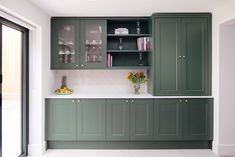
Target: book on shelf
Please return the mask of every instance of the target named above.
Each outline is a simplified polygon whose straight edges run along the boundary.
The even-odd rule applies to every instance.
[[[137,47],[139,51],[149,51],[151,48],[151,37],[139,37],[141,38],[137,38]]]
[[[113,61],[113,56],[109,53],[107,53],[107,65],[108,67],[112,67]]]

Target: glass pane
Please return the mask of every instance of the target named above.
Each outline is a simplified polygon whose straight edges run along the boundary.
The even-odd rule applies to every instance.
[[[59,34],[58,45],[59,43],[58,58],[60,63],[74,63],[75,59],[75,55],[74,40],[75,35],[74,32],[74,25],[63,25],[59,30]]]
[[[102,27],[99,25],[86,25],[86,43],[85,62],[90,63],[100,63],[102,59],[102,45]]]
[[[4,157],[15,157],[20,155],[22,146],[21,145],[22,132],[21,116],[22,103],[21,96],[22,98],[21,85],[21,75],[22,71],[21,70],[22,38],[22,33],[19,31],[3,25],[2,28],[2,72],[3,76],[2,91],[2,98],[3,96],[2,103],[2,129],[3,137],[2,135],[3,150],[2,152]]]

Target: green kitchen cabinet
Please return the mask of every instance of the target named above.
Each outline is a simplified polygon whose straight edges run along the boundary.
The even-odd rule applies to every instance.
[[[106,38],[107,30],[107,20],[98,19],[70,18],[64,18],[54,17],[51,21],[51,69],[87,69],[91,68],[95,69],[106,68],[106,52],[107,42]]]
[[[130,138],[130,109],[129,100],[127,99],[108,99],[106,103],[107,124],[106,125],[106,138],[107,140],[122,141],[128,141]]]
[[[130,100],[130,140],[139,140],[137,141],[143,140],[147,141],[149,140],[153,140],[153,99],[134,99]]]
[[[154,17],[154,48],[156,52],[154,59],[152,59],[156,61],[154,66],[155,70],[155,86],[154,95],[192,95],[196,96],[205,95],[211,95],[211,14],[155,14]]]
[[[46,140],[51,141],[75,141],[76,139],[76,101],[73,99],[47,99],[46,102]]]
[[[184,100],[183,109],[183,121],[184,125],[183,129],[184,133],[184,140],[212,140],[213,138],[213,106],[212,99],[186,99]]]
[[[82,68],[106,68],[106,58],[107,41],[106,37],[107,31],[107,20],[81,20],[81,60],[82,58],[81,63]]]
[[[182,116],[182,104],[183,100],[175,99],[156,99],[154,102],[154,139],[157,140],[161,140],[165,141],[166,140],[170,141],[181,140],[183,139],[183,134],[182,127],[183,129]]]
[[[81,57],[80,48],[80,30],[80,21],[76,20],[68,19],[52,19],[51,22],[51,69],[72,69],[79,68],[80,64]]]
[[[77,140],[90,140],[94,141],[99,140],[105,140],[105,100],[103,99],[80,99],[82,100],[77,100]]]

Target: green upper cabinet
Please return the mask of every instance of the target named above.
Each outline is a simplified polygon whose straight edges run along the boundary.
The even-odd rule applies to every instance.
[[[183,100],[173,99],[156,99],[154,103],[154,139],[157,140],[172,140],[170,141],[178,140],[182,140],[183,135],[182,128],[183,124],[182,123],[182,104]]]
[[[106,109],[107,116],[106,135],[107,140],[121,141],[130,140],[130,109],[129,100],[119,99],[109,99],[106,104],[107,108]]]
[[[82,100],[77,100],[77,140],[105,140],[105,100],[103,99],[80,99]]]
[[[213,106],[212,99],[188,99],[184,100],[183,108],[183,112],[184,134],[184,140],[212,140],[213,138]]]
[[[155,56],[155,63],[156,85],[155,87],[156,95],[178,95],[180,92],[180,80],[181,66],[180,61],[178,57],[179,56],[181,55],[181,23],[179,18],[159,18],[155,20],[155,35],[154,35],[156,43],[155,44],[156,55]]]
[[[107,21],[105,20],[81,20],[81,53],[82,57],[81,64],[82,68],[106,68],[106,51],[107,43],[106,45],[107,39],[106,41],[107,27]]]
[[[130,139],[133,140],[152,140],[153,138],[153,99],[132,99],[134,100],[130,100],[130,122]]]
[[[57,20],[52,19],[51,22],[51,69],[69,69],[78,68],[80,64],[80,52],[79,35],[80,37],[79,31],[80,27],[80,23],[78,20],[64,19],[55,19]]]
[[[52,18],[51,23],[51,69],[81,69],[94,68],[92,69],[106,68],[106,52],[107,42],[106,38],[107,30],[107,20],[95,19],[87,19],[87,20],[79,18]]]
[[[154,60],[156,61],[154,66],[155,70],[155,86],[154,95],[211,95],[211,26],[211,14],[155,14],[154,17],[154,43],[155,55]]]
[[[47,99],[46,102],[46,139],[50,141],[75,141],[76,139],[76,101],[73,99]]]

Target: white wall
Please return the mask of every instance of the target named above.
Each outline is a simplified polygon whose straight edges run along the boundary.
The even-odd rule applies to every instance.
[[[228,2],[222,6],[216,8],[213,12],[213,77],[212,75],[213,81],[213,95],[215,99],[214,104],[214,135],[213,148],[215,152],[219,152],[219,154],[228,155],[235,155],[235,133],[231,131],[235,128],[228,123],[235,118],[234,114],[232,117],[231,112],[225,112],[230,110],[230,111],[235,109],[231,104],[233,104],[233,100],[229,99],[225,103],[224,99],[225,97],[224,90],[224,83],[227,82],[231,85],[231,89],[234,84],[234,80],[231,79],[228,73],[226,73],[225,68],[229,68],[230,71],[233,68],[229,66],[231,60],[233,65],[232,54],[230,59],[227,55],[232,52],[229,49],[225,50],[225,44],[231,39],[233,34],[227,35],[226,29],[220,29],[220,26],[226,22],[230,21],[231,19],[235,18],[235,11],[234,9],[235,5],[235,1]],[[231,95],[235,92],[230,89],[230,90],[225,93]],[[224,131],[228,128],[228,132]],[[227,77],[223,76],[225,73]],[[228,117],[230,118],[228,122]],[[231,45],[230,46],[231,49]]]
[[[50,50],[49,52],[50,28],[50,17],[34,5],[27,0],[0,0],[0,11],[2,16],[8,19],[24,26],[30,29],[30,49],[29,56],[30,60],[29,75],[30,79],[29,84],[29,146],[28,144],[29,151],[29,155],[40,155],[44,152],[45,148],[44,135],[44,106],[43,99],[44,95],[47,95],[46,87],[51,84],[50,79],[52,76],[49,70],[49,58]]]
[[[219,149],[221,154],[228,155],[234,155],[235,153],[235,127],[234,123],[235,115],[234,113],[235,109],[234,101],[235,91],[235,69],[234,71],[235,63],[235,26],[231,26],[221,25],[220,28],[220,54],[219,56],[220,60],[220,64],[219,71],[220,69],[219,86],[220,91],[219,102],[220,105],[219,110],[220,114],[219,123]]]

